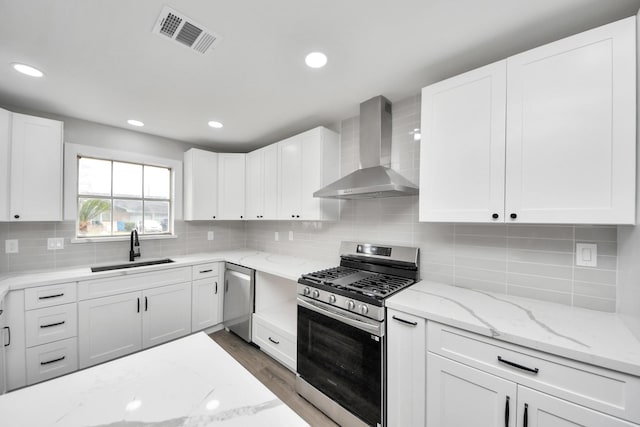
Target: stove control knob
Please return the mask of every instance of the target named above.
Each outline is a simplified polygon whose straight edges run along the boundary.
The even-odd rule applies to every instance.
[[[332,305],[333,304],[336,302],[336,296],[334,295],[330,295],[329,297],[329,301]]]
[[[314,290],[312,294],[312,297],[315,298],[319,298],[320,294],[321,293],[317,290]]]
[[[368,313],[368,306],[364,304],[363,304],[359,306],[360,313],[364,315]]]
[[[303,294],[306,296],[308,296],[311,292],[310,288],[309,287],[305,287],[303,290]]]
[[[350,310],[354,310],[355,308],[355,304],[353,300],[349,300],[347,303],[347,308]]]

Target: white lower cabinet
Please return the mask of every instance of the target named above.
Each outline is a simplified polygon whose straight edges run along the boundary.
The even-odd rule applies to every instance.
[[[388,308],[387,313],[387,426],[425,426],[425,387],[426,327],[426,321],[422,318],[411,315],[394,310]]]
[[[80,368],[84,368],[189,334],[191,330],[191,301],[190,282],[157,288],[83,301],[79,302],[79,356]]]
[[[28,348],[26,352],[27,384],[30,385],[78,370],[78,360],[77,339],[74,337],[63,340],[57,341],[34,347]]]
[[[268,354],[291,370],[295,372],[296,368],[296,336],[288,332],[258,315],[253,315],[253,325],[252,338],[253,342],[259,346],[261,350]]]
[[[191,328],[193,332],[202,330],[222,322],[221,297],[221,284],[218,277],[213,277],[205,279],[195,280],[192,283],[192,321]]]
[[[0,394],[3,394],[6,390],[6,377],[5,354],[5,319],[3,299],[0,299]]]

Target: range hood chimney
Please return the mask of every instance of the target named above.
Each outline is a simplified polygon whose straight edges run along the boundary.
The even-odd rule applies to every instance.
[[[312,195],[317,198],[350,199],[409,196],[418,194],[418,188],[411,182],[389,167],[391,162],[391,144],[392,110],[390,101],[382,96],[377,96],[360,104],[360,148],[359,152],[360,164],[360,169],[317,191]]]

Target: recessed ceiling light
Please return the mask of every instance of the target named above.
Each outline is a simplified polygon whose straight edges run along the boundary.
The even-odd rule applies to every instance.
[[[133,126],[140,127],[144,126],[144,123],[140,121],[131,119],[126,121],[128,122],[127,123]]]
[[[41,77],[45,74],[43,72],[31,66],[25,64],[19,63],[12,63],[13,68],[17,71],[23,74],[34,77]]]
[[[208,124],[210,127],[218,129],[223,127],[223,124],[219,122],[215,121],[209,121]]]
[[[325,66],[327,62],[327,56],[320,52],[312,52],[307,55],[305,59],[307,66],[314,68],[321,68]]]

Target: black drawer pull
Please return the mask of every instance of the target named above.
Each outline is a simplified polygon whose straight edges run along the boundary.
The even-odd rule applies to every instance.
[[[525,403],[524,408],[524,414],[523,427],[528,427],[528,404]]]
[[[9,326],[6,326],[2,328],[7,330],[8,340],[8,341],[4,346],[6,347],[10,345],[11,343],[11,331]]]
[[[59,322],[45,325],[40,325],[40,328],[47,328],[57,326],[64,324],[65,324],[65,321],[63,321]]]
[[[148,311],[148,299],[145,295],[145,311]]]
[[[509,404],[510,400],[510,396],[506,396],[505,411],[505,427],[509,427],[510,409]]]
[[[59,293],[61,294],[56,294],[47,296],[43,296],[38,298],[39,300],[43,300],[53,298],[60,297],[64,296],[64,293]]]
[[[208,270],[202,270],[198,272],[201,274],[208,273],[214,271],[211,269],[206,269]]]
[[[214,294],[217,294],[218,292],[218,283],[216,280],[215,285],[215,289]]]
[[[275,340],[270,337],[268,337],[269,341],[270,341],[275,344],[277,345],[281,342]]]
[[[61,361],[65,359],[65,356],[62,356],[62,357],[48,361],[44,362],[40,362],[41,365],[46,365]]]
[[[540,371],[538,368],[530,368],[504,359],[500,356],[497,357],[497,358],[499,362],[503,363],[516,368],[529,372],[536,374]]]
[[[418,324],[418,322],[414,322],[410,321],[400,318],[399,318],[394,315],[395,316],[392,316],[393,319],[405,324],[413,326],[417,326]]]

